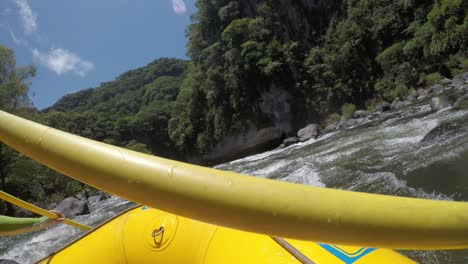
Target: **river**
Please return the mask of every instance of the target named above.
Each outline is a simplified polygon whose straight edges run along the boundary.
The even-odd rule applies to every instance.
[[[427,100],[415,104],[399,111],[401,117],[383,121],[374,121],[355,128],[337,131],[309,141],[236,160],[216,167],[223,170],[230,170],[260,177],[317,186],[355,191],[432,199],[468,201],[468,111],[449,108],[432,113]],[[14,259],[23,263],[30,263],[43,257],[79,236],[82,232],[64,225],[57,225],[45,231],[13,237],[0,237],[0,255],[4,258]],[[133,204],[115,197],[91,205],[92,214],[76,217],[75,221],[94,226]],[[399,251],[420,263],[468,263],[468,250],[449,250],[445,251]],[[429,132],[442,124],[447,124],[438,132],[423,140]]]

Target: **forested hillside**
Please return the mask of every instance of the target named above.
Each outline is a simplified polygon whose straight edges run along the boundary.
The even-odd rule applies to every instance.
[[[169,139],[167,127],[175,101],[179,93],[182,82],[185,76],[187,62],[175,59],[159,59],[144,67],[126,72],[113,81],[104,83],[97,88],[83,90],[74,94],[66,95],[51,107],[43,110],[41,118],[44,123],[57,128],[93,139],[139,151],[172,158],[180,157],[173,149],[173,145]]]
[[[461,0],[418,1],[408,0],[349,0],[333,1],[245,0],[233,1],[197,1],[198,12],[193,16],[193,23],[189,28],[189,43],[187,48],[192,62],[183,86],[187,95],[179,97],[176,104],[190,106],[173,118],[169,126],[171,139],[182,149],[196,150],[199,154],[209,152],[224,136],[244,130],[252,126],[259,128],[270,126],[280,127],[285,133],[289,133],[309,122],[322,122],[330,114],[336,112],[346,103],[354,104],[360,108],[377,101],[392,100],[397,97],[405,97],[414,89],[440,80],[441,76],[450,77],[467,69],[468,17],[468,2]]]

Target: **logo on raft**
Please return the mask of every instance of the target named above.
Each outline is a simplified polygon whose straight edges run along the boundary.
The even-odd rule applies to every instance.
[[[355,262],[361,258],[375,250],[377,249],[373,248],[361,248],[353,252],[348,252],[338,246],[319,243],[317,244],[322,247],[324,249],[338,258],[346,264],[351,264]]]

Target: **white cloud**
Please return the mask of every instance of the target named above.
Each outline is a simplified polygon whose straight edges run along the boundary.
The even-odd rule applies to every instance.
[[[19,9],[19,13],[23,22],[24,29],[26,33],[31,33],[36,31],[37,29],[37,20],[36,22],[37,16],[33,12],[28,3],[27,0],[14,0]]]
[[[13,42],[17,45],[19,45],[28,46],[27,41],[16,36],[12,29],[8,26],[3,24],[0,24],[0,28],[2,28],[7,31],[8,31]]]
[[[11,37],[13,41],[16,45],[20,45],[27,46],[27,42],[24,40],[17,37],[16,36],[12,30],[10,28],[9,31]]]
[[[84,77],[87,73],[95,68],[94,64],[92,62],[85,60],[81,58],[77,55],[69,51],[59,48],[57,49],[51,49],[48,53],[44,53],[40,52],[36,49],[33,49],[33,57],[46,67],[57,74],[61,75],[68,72],[72,72],[82,77]]]
[[[180,15],[185,13],[186,11],[186,6],[183,0],[172,0],[173,9],[176,14]]]

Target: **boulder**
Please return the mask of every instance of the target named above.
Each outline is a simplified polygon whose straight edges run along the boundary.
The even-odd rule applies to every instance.
[[[73,217],[79,215],[89,214],[89,209],[87,201],[79,200],[76,198],[71,197],[64,199],[58,206],[53,209],[62,213],[68,218]]]
[[[382,113],[377,111],[378,112],[373,112],[372,115],[371,113],[369,117],[372,119],[375,119],[379,117]]]
[[[457,88],[463,85],[464,85],[464,79],[459,77],[454,77],[452,80],[451,84],[448,86],[455,88]]]
[[[95,195],[88,197],[87,201],[89,202],[87,203],[95,203],[100,201],[103,200],[103,196],[101,195]]]
[[[58,203],[54,202],[50,204],[47,206],[48,211],[49,210],[51,210],[55,208],[56,206],[57,208]]]
[[[354,126],[358,124],[357,120],[355,119],[351,119],[347,120],[347,121],[344,126],[344,128],[349,128]]]
[[[303,142],[308,140],[312,138],[316,138],[315,139],[319,136],[320,130],[320,129],[319,125],[315,124],[309,124],[309,125],[299,130],[297,134],[300,141]]]
[[[380,117],[380,121],[384,121],[395,118],[397,117],[396,113],[384,113],[386,114],[382,114]]]
[[[428,91],[424,89],[420,88],[422,89],[418,89],[418,98],[416,99],[421,99],[427,96],[428,95]]]
[[[391,104],[387,102],[383,102],[382,104],[378,105],[375,109],[375,111],[384,112],[391,110]]]
[[[442,85],[438,84],[436,85],[435,85],[431,87],[430,88],[430,92],[435,93],[433,94],[438,94],[443,92],[444,88]]]
[[[339,123],[335,123],[328,125],[323,131],[323,133],[328,133],[333,131],[336,130],[337,124]]]
[[[450,106],[450,104],[449,99],[445,96],[439,96],[437,97],[433,97],[431,101],[430,106],[433,111],[438,111],[442,109]]]
[[[445,86],[451,84],[452,80],[449,79],[445,77],[440,81],[440,84]]]
[[[411,102],[415,101],[417,97],[416,97],[411,94],[411,96],[410,94],[407,98],[407,101]]]
[[[338,123],[336,125],[336,129],[342,129],[346,123],[346,120],[343,116]]]
[[[285,147],[295,144],[299,142],[299,138],[295,137],[290,137],[292,138],[288,138],[284,140],[281,146]]]
[[[464,109],[468,109],[468,94],[460,98],[454,103],[453,108],[453,109],[458,110]]]
[[[404,106],[405,106],[403,102],[398,100],[394,100],[396,101],[393,101],[391,105],[391,109],[395,109],[400,108]]]
[[[368,115],[367,111],[363,110],[358,110],[354,112],[353,117],[356,118],[360,118],[364,117]]]
[[[468,81],[468,72],[464,72],[466,73],[463,73],[462,78],[466,81]]]

